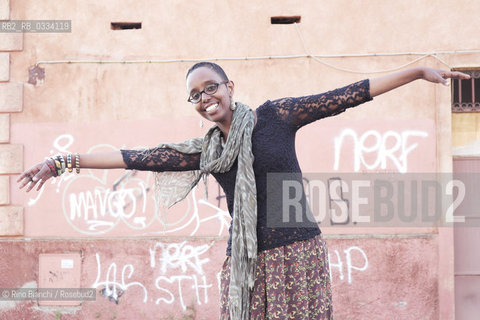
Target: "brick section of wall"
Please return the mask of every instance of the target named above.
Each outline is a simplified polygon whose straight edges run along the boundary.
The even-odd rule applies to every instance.
[[[20,236],[24,234],[24,222],[23,207],[5,206],[0,208],[0,236]]]
[[[0,83],[0,112],[21,112],[23,109],[23,83]]]
[[[23,171],[23,145],[15,145],[9,144],[10,140],[10,112],[21,112],[23,109],[23,83],[10,83],[10,55],[9,51],[19,51],[23,50],[23,33],[0,33],[0,236],[20,236],[24,235],[24,218],[23,207],[10,205],[10,174],[16,174]],[[0,0],[0,22],[10,20],[10,0]]]
[[[18,145],[8,144],[0,145],[0,174],[17,174],[23,172],[23,145]]]
[[[10,1],[8,0],[0,0],[0,20],[9,20],[10,18]]]
[[[0,33],[0,51],[19,51],[23,50],[23,33]]]
[[[9,176],[0,176],[0,205],[5,205],[10,204],[10,195],[9,180]]]
[[[9,71],[10,63],[10,54],[8,53],[2,53],[4,52],[0,53],[0,81],[8,81],[10,76],[10,69]]]
[[[10,134],[9,136],[10,130],[10,115],[8,114],[0,114],[0,143],[7,143],[9,142]]]

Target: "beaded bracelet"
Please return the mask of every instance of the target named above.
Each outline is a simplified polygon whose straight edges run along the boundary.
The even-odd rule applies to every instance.
[[[63,156],[63,155],[60,154],[56,157],[60,160],[61,166],[61,171],[60,175],[64,173],[66,169],[66,165],[65,160]]]
[[[80,172],[80,157],[78,153],[76,153],[75,156],[75,165],[76,173],[79,174]]]
[[[58,157],[52,159],[54,160],[57,173],[57,176],[60,176],[62,174],[61,163],[58,159]]]
[[[80,158],[78,152],[75,156],[75,167],[73,164],[72,154],[67,154],[66,159],[60,154],[50,158],[45,158],[48,159],[47,164],[54,177],[59,176],[66,172],[67,168],[69,172],[73,172],[73,168],[75,168],[78,175],[80,172]]]
[[[55,162],[53,158],[46,158],[46,163],[52,174],[52,176],[56,177],[58,174],[58,173],[55,166]]]
[[[72,159],[72,154],[67,154],[67,165],[68,171],[69,173],[73,172]]]

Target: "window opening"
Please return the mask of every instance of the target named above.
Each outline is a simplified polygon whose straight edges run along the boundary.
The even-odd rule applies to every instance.
[[[137,29],[141,29],[142,27],[142,23],[140,22],[111,22],[111,29],[114,30],[124,30]]]
[[[456,113],[469,112],[480,112],[480,69],[457,69],[454,71],[460,71],[464,73],[468,74],[472,77],[469,79],[452,79],[452,112]]]
[[[271,24],[289,24],[300,23],[301,19],[301,16],[273,16],[275,17],[271,17]]]

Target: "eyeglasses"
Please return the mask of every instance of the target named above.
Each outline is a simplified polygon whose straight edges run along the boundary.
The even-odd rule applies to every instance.
[[[192,91],[187,101],[195,104],[200,102],[202,98],[202,94],[204,93],[208,95],[212,95],[216,93],[218,89],[218,88],[221,84],[225,84],[229,82],[230,81],[222,81],[224,82],[217,83],[213,83],[209,84],[201,91],[200,92],[196,91]]]

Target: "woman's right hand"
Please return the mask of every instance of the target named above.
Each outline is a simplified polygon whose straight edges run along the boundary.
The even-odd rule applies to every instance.
[[[21,189],[27,186],[26,192],[28,192],[37,186],[36,190],[39,191],[43,185],[49,178],[53,177],[53,174],[47,163],[49,161],[53,161],[50,159],[46,159],[46,160],[38,164],[23,172],[17,180],[20,184],[19,188]]]
[[[36,186],[37,192],[48,179],[58,174],[62,174],[65,170],[64,163],[68,162],[69,155],[60,155],[60,154],[53,158],[46,158],[46,160],[32,167],[21,174],[17,180],[20,184],[19,188],[21,189],[27,186],[26,192],[28,192]],[[127,168],[120,150],[114,150],[116,151],[111,151],[88,154],[75,154],[75,156],[71,155],[73,163],[72,164],[78,174],[80,170],[80,164],[82,168],[97,169],[104,169]],[[54,160],[61,160],[59,156],[63,157],[62,169],[60,169],[59,164]],[[73,156],[76,159],[73,161]]]

